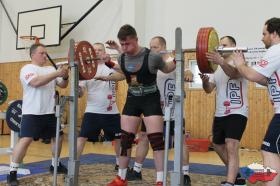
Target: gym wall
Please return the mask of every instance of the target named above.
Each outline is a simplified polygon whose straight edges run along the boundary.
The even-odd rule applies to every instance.
[[[261,1],[252,1],[236,0],[231,2],[222,0],[214,0],[210,1],[200,0],[193,1],[185,0],[105,0],[74,30],[73,30],[61,44],[61,46],[48,48],[49,53],[52,58],[63,58],[67,56],[70,37],[76,40],[86,40],[90,42],[104,42],[109,39],[116,39],[117,32],[120,26],[126,23],[133,25],[138,32],[139,41],[142,46],[148,46],[151,38],[156,35],[160,35],[165,37],[167,41],[167,49],[173,49],[175,45],[175,27],[181,27],[183,32],[183,48],[194,48],[197,32],[200,27],[211,26],[215,27],[220,36],[227,35],[231,35],[236,38],[238,45],[242,46],[255,47],[263,46],[261,40],[263,23],[271,17],[278,16],[280,1],[273,0]],[[22,98],[22,91],[18,76],[19,70],[29,59],[24,50],[16,51],[16,36],[1,6],[0,8],[0,78],[9,89],[9,94],[8,101],[0,106],[0,110],[5,110],[9,101]],[[208,95],[204,93],[202,89],[189,89],[186,84],[187,97],[185,101],[185,111],[187,126],[187,130],[191,131],[191,136],[195,138],[207,138],[211,133],[211,128],[215,105],[215,98],[214,93]],[[254,83],[250,83],[249,88],[249,119],[247,128],[243,136],[242,142],[242,146],[250,148],[259,148],[268,123],[273,113],[272,107],[269,102],[266,89],[260,89],[256,88]],[[59,5],[62,5],[62,23],[71,22],[75,21],[93,5],[98,0],[85,0],[81,1],[67,0],[46,1],[40,0],[19,1],[17,0],[3,0],[9,13],[15,25],[16,24],[18,12],[35,9]],[[125,99],[125,82],[118,83],[118,104],[121,109]],[[81,120],[85,105],[85,97],[79,100],[79,114],[78,119]],[[188,58],[195,58],[194,54],[186,54]],[[61,94],[68,95],[69,90],[65,91],[63,90]],[[66,26],[62,31],[68,30]]]
[[[190,89],[187,82],[185,86],[186,95],[185,104],[186,130],[191,132],[191,138],[208,138],[211,134],[211,130],[215,107],[215,93],[207,94],[201,89]],[[241,146],[254,149],[259,149],[268,124],[273,114],[273,109],[268,98],[267,90],[263,88],[256,88],[255,84],[250,82],[249,85],[248,95],[249,107],[249,117],[246,130],[241,141]],[[3,111],[7,109],[7,104],[11,101],[17,99],[22,99],[22,90],[19,78],[19,71],[24,64],[29,63],[29,61],[24,62],[6,63],[0,64],[0,78],[7,87],[9,92],[8,100],[4,104],[0,106],[0,110]],[[117,102],[120,112],[125,104],[127,85],[125,80],[117,83]],[[78,114],[78,125],[80,125],[86,104],[86,96],[79,98],[78,105],[79,105]],[[195,53],[185,53],[185,59],[186,63],[190,59],[195,59]],[[59,89],[60,95],[69,95],[69,87],[66,89]],[[65,59],[58,59],[55,61],[65,61]],[[69,118],[69,114],[65,117]]]
[[[199,28],[209,26],[215,27],[219,36],[230,35],[234,36],[240,46],[256,47],[263,46],[261,41],[262,33],[262,28],[265,21],[271,17],[278,16],[277,12],[280,5],[280,1],[273,0],[261,1],[251,1],[237,0],[233,1],[215,0],[210,1],[200,0],[193,1],[187,0],[105,0],[88,16],[62,41],[61,46],[50,48],[50,56],[54,58],[62,58],[67,56],[70,37],[76,40],[86,40],[90,42],[104,42],[109,39],[116,39],[117,32],[120,26],[126,23],[133,25],[138,32],[139,40],[140,44],[148,47],[150,39],[156,35],[160,35],[165,37],[167,41],[167,49],[173,49],[175,45],[175,31],[176,27],[181,27],[183,34],[183,48],[194,48],[196,43],[196,36]],[[81,1],[67,0],[46,1],[42,0],[31,0],[27,1],[9,0],[3,0],[15,25],[16,25],[18,12],[35,9],[43,8],[53,6],[62,5],[62,23],[67,23],[77,21],[97,0],[85,0]],[[16,38],[15,34],[1,6],[0,9],[0,62],[12,62],[29,60],[28,56],[22,54],[22,52],[15,50]],[[62,28],[63,34],[69,27]]]

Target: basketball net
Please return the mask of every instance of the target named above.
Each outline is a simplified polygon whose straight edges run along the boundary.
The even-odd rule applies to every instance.
[[[20,38],[19,36],[20,40],[26,51],[27,52],[29,52],[30,47],[34,44],[39,44],[39,38],[35,36],[20,36]]]

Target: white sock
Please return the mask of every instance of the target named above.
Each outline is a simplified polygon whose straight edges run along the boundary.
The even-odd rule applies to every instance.
[[[156,182],[163,182],[163,171],[159,171],[158,173],[157,171],[157,175]]]
[[[116,157],[116,165],[119,165],[119,159],[120,158]]]
[[[122,169],[119,168],[118,171],[118,176],[120,176],[122,180],[125,180],[126,179],[127,169],[128,168]]]
[[[188,175],[189,173],[189,165],[184,165],[182,168],[182,170],[184,175]]]
[[[13,171],[17,171],[19,167],[19,163],[17,163],[11,162],[10,165],[10,172]]]
[[[52,158],[52,166],[54,166],[55,162],[55,158]],[[58,158],[57,161],[57,166],[59,166],[60,158]]]
[[[140,173],[142,169],[142,165],[144,165],[136,162],[134,164],[133,170],[139,173]]]

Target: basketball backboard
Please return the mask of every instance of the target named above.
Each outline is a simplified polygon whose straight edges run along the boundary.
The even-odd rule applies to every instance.
[[[44,44],[46,46],[56,46],[60,45],[61,25],[61,20],[62,6],[55,6],[53,7],[49,7],[45,8],[26,11],[20,12],[18,13],[17,26],[17,33],[16,48],[17,50],[22,49],[26,49],[26,42],[25,42],[20,38],[23,36],[33,36],[37,37],[40,41],[40,43]]]

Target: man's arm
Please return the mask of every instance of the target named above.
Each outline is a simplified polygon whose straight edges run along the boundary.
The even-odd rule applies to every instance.
[[[234,62],[236,66],[236,67],[241,75],[242,76],[250,81],[252,81],[260,84],[264,86],[267,86],[268,82],[268,78],[263,75],[257,72],[257,71],[252,68],[251,68],[245,64],[245,60],[244,56],[242,52],[235,52],[234,55]]]
[[[214,89],[216,86],[214,83],[209,82],[209,76],[208,76],[204,74],[199,74],[201,79],[202,79],[202,83],[204,91],[207,93],[211,93]]]
[[[97,76],[93,78],[97,80],[108,81],[121,81],[127,78],[125,76],[123,73],[116,72],[112,74],[111,74],[108,76]]]
[[[234,67],[227,63],[224,63],[220,65],[223,70],[227,76],[228,76],[232,79],[236,79],[241,77],[241,75],[238,70]]]
[[[108,40],[106,43],[108,46],[105,47],[113,50],[116,50],[120,55],[123,52],[121,48],[116,41],[112,40]],[[119,65],[119,64],[116,63],[111,61],[111,59],[108,61],[104,63],[110,68],[114,69],[116,71],[121,73],[121,69]]]
[[[57,83],[57,87],[58,86],[61,88],[66,88],[68,86],[69,78],[69,74],[68,76],[69,71],[69,67],[68,65],[65,65],[58,67],[58,70],[63,72],[62,73],[63,75],[59,77],[62,77],[62,81],[58,81]]]
[[[57,85],[58,86],[61,88],[66,88],[68,85],[69,80],[69,76],[62,78],[62,81],[58,82]]]
[[[241,75],[237,69],[233,66],[227,63],[223,57],[217,52],[208,52],[210,53],[206,53],[206,56],[208,60],[213,62],[214,63],[221,66],[221,67],[227,76],[228,76],[233,79],[240,78],[241,76]]]
[[[190,69],[185,69],[184,72],[184,80],[188,82],[193,82],[193,76],[194,78],[193,74]]]
[[[39,87],[45,85],[51,81],[58,77],[67,77],[68,75],[68,68],[64,67],[62,67],[58,68],[55,72],[52,72],[48,74],[44,75],[40,75],[33,78],[29,83],[29,85],[36,88],[37,87]]]
[[[112,62],[111,60],[109,63],[113,63],[115,64],[111,64],[112,66],[110,67],[114,70],[119,73],[122,73],[122,71],[119,64]],[[110,68],[108,65],[108,63],[109,62],[104,63],[107,65],[105,66],[108,66]]]
[[[79,85],[78,88],[78,97],[82,97],[84,94],[86,90],[86,87],[81,85]]]
[[[263,75],[259,73],[255,70],[252,68],[251,68],[244,64],[240,64],[242,65],[237,65],[237,68],[239,72],[242,76],[250,81],[251,81],[255,82],[264,86],[267,86],[268,85],[268,81],[267,77],[266,77]]]
[[[105,47],[109,49],[115,50],[120,54],[123,52],[121,48],[116,41],[112,40],[108,40],[106,43],[108,46]]]
[[[163,73],[169,73],[175,70],[176,66],[174,59],[173,61],[166,62],[164,66],[161,70]]]

